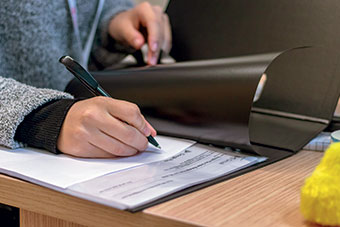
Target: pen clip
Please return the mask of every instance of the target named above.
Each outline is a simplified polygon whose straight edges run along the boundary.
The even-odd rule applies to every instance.
[[[69,56],[64,56],[59,59],[59,62],[63,64],[74,76],[80,80],[83,85],[87,87],[89,91],[93,93],[95,95],[101,95],[98,90],[99,85],[98,83],[88,71],[83,68],[80,64],[75,61]]]

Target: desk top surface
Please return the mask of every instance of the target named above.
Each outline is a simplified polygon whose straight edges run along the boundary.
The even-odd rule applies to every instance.
[[[113,223],[129,226],[146,225],[179,226],[197,225],[220,226],[313,226],[304,221],[299,209],[299,201],[300,190],[305,178],[311,173],[322,157],[322,152],[302,151],[297,154],[284,160],[235,178],[203,189],[133,214],[129,212],[118,210],[63,194],[46,188],[9,177],[0,174],[0,202],[57,218],[89,226],[109,226]]]

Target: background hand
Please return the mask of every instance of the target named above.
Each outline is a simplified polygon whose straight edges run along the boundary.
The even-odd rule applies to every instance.
[[[162,50],[166,53],[170,52],[172,40],[171,34],[171,30],[168,16],[163,11],[161,7],[150,5],[147,1],[139,4],[133,9],[120,13],[112,19],[109,25],[109,34],[116,40],[133,47],[138,50],[147,42],[148,46],[147,63],[151,65],[156,64],[159,56],[160,50]]]
[[[156,136],[156,132],[152,127],[145,119],[136,105],[128,102],[105,97],[95,97],[93,98],[77,102],[71,107],[67,114],[61,129],[57,143],[57,147],[61,152],[75,156],[82,157],[91,157],[102,158],[120,156],[130,156],[146,149],[148,142],[146,137],[150,135]]]

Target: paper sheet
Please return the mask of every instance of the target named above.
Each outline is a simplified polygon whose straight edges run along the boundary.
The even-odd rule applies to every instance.
[[[318,136],[311,140],[303,149],[305,150],[320,151],[324,151],[328,148],[331,143],[331,137],[330,132],[321,132]]]
[[[86,195],[92,199],[104,204],[113,206],[120,209],[130,209],[147,203],[193,185],[208,181],[265,160],[267,158],[241,155],[221,150],[217,150],[203,145],[195,145],[176,155],[165,160],[131,169],[118,173],[109,174],[89,181],[74,185],[67,189],[73,191],[74,195],[79,194]]]
[[[156,139],[162,147],[163,150],[159,150],[150,145],[146,151],[131,157],[118,158],[114,159],[89,159],[77,158],[66,155],[55,155],[48,152],[32,148],[11,150],[4,148],[0,148],[0,172],[36,183],[43,185],[50,185],[61,188],[65,188],[71,185],[110,173],[166,159],[180,152],[195,143],[194,141],[161,136],[157,136]]]

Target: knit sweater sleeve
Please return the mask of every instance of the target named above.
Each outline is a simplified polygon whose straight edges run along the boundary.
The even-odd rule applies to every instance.
[[[39,107],[26,116],[24,120],[20,124],[17,129],[14,139],[27,145],[31,147],[41,148],[49,151],[53,153],[60,153],[57,147],[57,143],[60,132],[65,118],[68,111],[75,102],[80,101],[75,99],[61,99],[51,101]]]
[[[112,39],[108,32],[108,26],[111,19],[119,13],[126,10],[130,9],[135,5],[129,0],[105,0],[105,4],[98,27],[95,39],[93,45],[90,63],[95,64],[97,69],[102,69],[112,65],[122,60],[127,54],[135,51],[133,48],[125,46],[119,43]]]
[[[34,110],[43,105],[54,100],[63,99],[74,99],[71,95],[66,93],[54,90],[49,89],[37,88],[27,85],[18,82],[12,79],[0,77],[0,145],[5,146],[11,148],[16,148],[24,145],[14,139],[15,134],[18,126],[23,121],[26,116]]]

